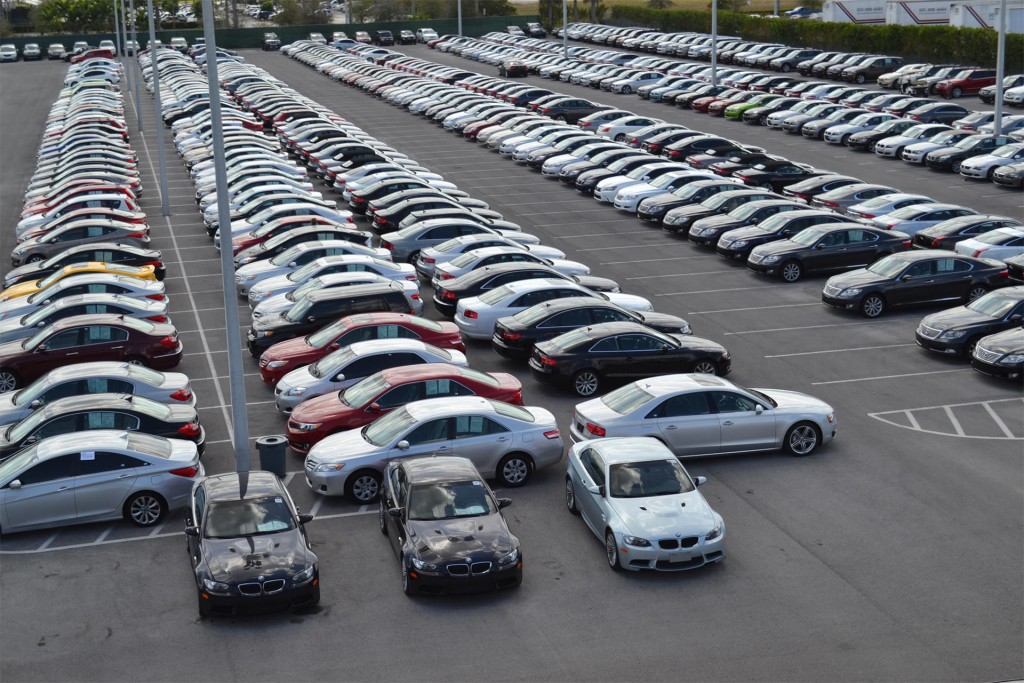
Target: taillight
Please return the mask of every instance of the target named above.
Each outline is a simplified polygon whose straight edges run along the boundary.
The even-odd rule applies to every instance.
[[[982,249],[978,249],[971,255],[974,257],[978,257],[986,250]]]
[[[586,427],[587,431],[596,436],[601,437],[605,437],[607,432],[605,428],[593,423],[587,422]]]
[[[151,267],[158,268],[163,266],[163,265],[162,261],[158,260],[154,260],[152,261],[148,261],[143,264],[144,265],[153,266]]]
[[[875,217],[873,214],[861,213],[861,217],[868,219],[871,219]]]
[[[608,126],[601,126],[599,129],[600,132],[609,132],[611,129],[611,125],[606,125]]]
[[[420,256],[421,260],[425,263],[427,263],[431,264],[436,263],[436,259],[431,257],[424,257]]]
[[[559,432],[557,428],[555,429],[544,432],[545,439],[553,440],[559,438]]]
[[[946,239],[944,237],[940,237],[932,240],[931,246],[934,248],[939,246],[941,242],[942,242]]]
[[[442,280],[446,280],[455,279],[455,276],[452,275],[448,273],[441,273],[439,279]]]
[[[521,334],[517,332],[513,332],[506,330],[502,330],[502,338],[508,341],[519,341],[521,338]]]
[[[357,204],[365,204],[367,200],[361,197],[353,197],[353,202]]]
[[[178,476],[189,478],[194,478],[198,474],[199,470],[198,466],[190,466],[190,467],[175,469],[170,471],[169,473]]]
[[[737,174],[735,177],[745,182],[749,182],[749,177]]]
[[[171,348],[175,348],[177,345],[177,340],[175,335],[167,335],[159,341],[159,344]]]
[[[1007,268],[1006,270],[1000,271],[997,275],[1004,277],[1009,277],[1009,272]]]
[[[557,367],[557,361],[553,358],[541,353],[542,354],[538,354],[538,359],[542,365],[550,367]]]
[[[411,281],[417,281],[418,277],[417,275],[413,274],[405,276],[405,279]]]
[[[521,390],[515,392],[509,402],[515,405],[523,405],[522,392]]]
[[[420,300],[420,296],[419,293],[413,293],[410,298],[413,300]]]
[[[155,316],[151,316],[147,318],[147,320],[159,323],[164,323],[168,322],[167,316],[163,315],[157,315]]]
[[[464,310],[464,317],[470,319],[478,319],[478,313],[470,309]]]
[[[829,207],[832,208],[839,208],[839,204],[836,202],[829,201],[825,200],[826,201],[819,200],[819,203]]]
[[[129,233],[126,237],[131,238],[137,238],[139,239],[147,237],[145,232],[131,232],[133,233]]]
[[[198,422],[191,422],[186,424],[177,430],[178,433],[190,438],[198,436],[201,432],[201,428]]]
[[[152,295],[147,295],[146,298],[157,301],[162,301],[166,298],[164,294],[150,294]]]
[[[170,398],[175,400],[182,401],[187,401],[191,399],[193,395],[192,390],[183,388],[176,391],[170,395]]]
[[[454,301],[456,297],[454,293],[448,290],[441,289],[439,293],[440,298],[443,300]]]
[[[902,242],[903,246],[909,249],[912,245],[912,241],[909,239]]]

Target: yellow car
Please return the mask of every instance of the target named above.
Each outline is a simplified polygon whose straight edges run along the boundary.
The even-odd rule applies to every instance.
[[[0,302],[33,294],[68,276],[86,273],[106,273],[129,276],[145,280],[157,280],[154,265],[134,266],[121,264],[100,262],[85,262],[66,266],[42,279],[27,281],[16,284],[0,292]]]

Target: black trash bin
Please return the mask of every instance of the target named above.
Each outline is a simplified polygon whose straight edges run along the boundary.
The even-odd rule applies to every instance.
[[[286,474],[286,457],[287,439],[279,434],[259,437],[255,440],[260,462],[260,469],[273,473],[282,479]]]

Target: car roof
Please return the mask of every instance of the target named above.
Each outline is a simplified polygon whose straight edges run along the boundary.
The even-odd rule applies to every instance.
[[[212,502],[219,500],[237,499],[241,500],[281,493],[282,489],[280,482],[274,474],[264,471],[251,471],[241,473],[235,472],[207,477],[200,482],[206,487],[207,501]]]
[[[381,371],[382,377],[391,385],[423,380],[451,377],[467,378],[474,381],[466,375],[461,367],[445,363],[428,363],[424,364],[387,368]]]
[[[649,461],[659,461],[675,457],[661,441],[652,437],[623,437],[625,438],[599,439],[588,442],[588,446],[593,448],[599,452],[607,465],[626,462]]]
[[[379,282],[342,288],[336,288],[314,291],[307,294],[307,299],[315,303],[324,300],[330,300],[343,299],[366,295],[385,293],[396,291],[404,292],[404,288],[400,283],[390,280],[385,282]]]
[[[362,356],[399,351],[426,351],[430,345],[420,340],[401,338],[393,339],[379,339],[367,341],[355,342],[348,346],[354,356]]]
[[[46,417],[64,414],[68,412],[89,409],[111,409],[130,410],[134,409],[133,401],[138,398],[128,394],[88,394],[79,396],[72,396],[49,402],[40,409]]]
[[[480,474],[471,462],[465,458],[454,456],[434,456],[408,459],[403,461],[402,466],[408,476],[410,484],[441,482],[464,478],[474,480],[481,480]]]
[[[39,442],[36,446],[37,459],[40,460],[68,452],[80,451],[82,446],[82,437],[77,432],[50,437]],[[95,450],[102,450],[108,448],[134,448],[129,441],[129,433],[122,430],[93,430],[88,434],[89,447]]]
[[[474,396],[464,396],[462,397],[448,397],[422,400],[408,403],[405,407],[412,417],[418,421],[466,413],[495,413],[494,408],[490,402],[480,397]]]

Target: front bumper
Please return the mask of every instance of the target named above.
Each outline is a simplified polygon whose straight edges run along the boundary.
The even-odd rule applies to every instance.
[[[690,570],[721,561],[725,558],[725,530],[722,535],[710,542],[700,542],[699,537],[696,543],[688,548],[664,549],[658,546],[662,544],[679,546],[689,541],[694,537],[679,539],[660,539],[653,542],[651,547],[647,548],[628,546],[623,542],[620,534],[616,534],[619,547],[619,560],[623,569],[638,571],[645,569],[665,572]]]
[[[234,615],[241,613],[254,613],[279,610],[313,605],[320,601],[319,575],[317,575],[305,585],[282,590],[276,593],[253,595],[218,595],[201,589],[199,599],[208,606],[212,614]]]
[[[985,362],[973,357],[971,360],[971,364],[974,370],[986,375],[1002,379],[1021,381],[1024,377],[1024,364],[1010,365],[1004,365]]]
[[[426,572],[413,568],[408,568],[410,585],[415,587],[417,592],[442,594],[443,593],[470,593],[513,588],[521,585],[523,573],[523,561],[521,555],[515,563],[501,569],[492,569],[480,574],[454,575],[440,572]]]

